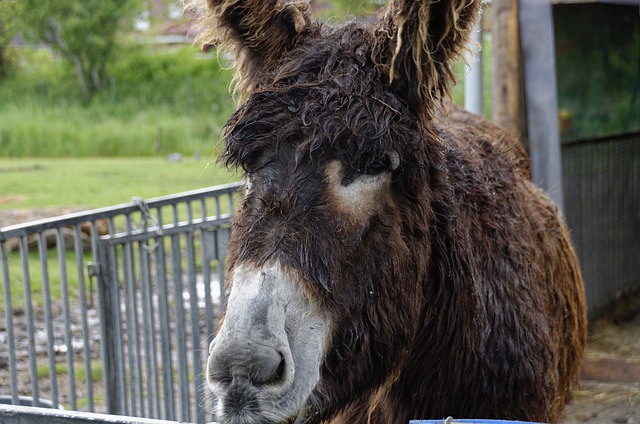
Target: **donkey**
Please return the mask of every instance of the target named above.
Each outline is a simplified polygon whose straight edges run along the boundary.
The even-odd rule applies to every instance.
[[[210,348],[206,371],[208,385],[217,399],[217,419],[224,424],[293,423],[406,423],[411,419],[441,418],[446,416],[558,422],[576,384],[586,338],[584,290],[578,262],[557,207],[532,183],[527,154],[519,142],[497,126],[453,106],[449,100],[455,62],[462,52],[480,8],[480,0],[392,0],[376,22],[352,22],[335,26],[314,21],[307,3],[276,0],[208,0],[202,20],[211,31],[204,41],[225,46],[236,54],[236,88],[244,101],[225,126],[223,162],[246,173],[244,195],[229,241],[225,314]]]

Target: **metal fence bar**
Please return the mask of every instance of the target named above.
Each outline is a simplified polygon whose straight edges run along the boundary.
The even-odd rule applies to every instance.
[[[129,337],[125,338],[125,334],[129,332],[128,309],[123,310],[122,305],[127,300],[123,298],[126,296],[126,287],[123,283],[123,276],[126,265],[124,262],[124,253],[121,245],[114,243],[112,247],[113,255],[113,263],[114,271],[110,283],[113,287],[114,300],[112,306],[117,317],[116,326],[116,339],[115,344],[118,357],[118,374],[122,376],[118,380],[119,391],[121,392],[123,409],[124,415],[133,415],[131,404],[132,402],[128,388],[130,383],[131,374],[136,369],[129,368],[127,362],[127,344]]]
[[[49,376],[51,384],[51,399],[54,405],[59,405],[57,376],[54,347],[53,317],[51,307],[50,283],[48,269],[47,248],[44,233],[39,233],[38,242],[38,247],[42,279],[43,296],[45,313],[45,323],[47,334],[47,344],[49,371]]]
[[[77,269],[78,285],[82,328],[83,356],[84,368],[86,376],[85,381],[86,386],[88,407],[89,411],[94,412],[94,407],[93,378],[92,372],[91,357],[89,338],[89,328],[87,312],[86,289],[84,275],[84,254],[82,240],[82,233],[80,225],[76,224],[74,227],[74,252]]]
[[[196,408],[203,405],[204,401],[202,392],[203,384],[202,374],[200,369],[202,364],[200,330],[199,304],[199,299],[196,275],[195,250],[195,241],[193,229],[186,232],[187,270],[187,274],[189,286],[190,313],[191,323],[192,344],[191,348],[193,359],[193,368],[195,388],[195,402]],[[193,218],[193,212],[191,202],[186,203],[187,211],[187,218],[188,222],[192,222]],[[195,419],[198,424],[204,424],[205,420],[204,414],[196,413]]]
[[[111,303],[111,288],[109,282],[109,272],[107,246],[100,245],[96,247],[97,258],[97,262],[93,264],[93,271],[97,279],[97,289],[98,311],[101,323],[100,330],[102,343],[101,344],[101,354],[103,374],[103,383],[105,395],[106,413],[116,414],[118,407],[117,403],[118,399],[117,396],[115,366],[115,352],[108,342],[104,342],[112,339],[114,330]],[[97,224],[92,223],[92,233],[97,230]]]
[[[143,373],[140,346],[140,340],[138,332],[139,327],[137,293],[136,282],[134,277],[135,273],[135,257],[134,246],[132,242],[126,241],[122,246],[123,266],[125,294],[127,307],[126,311],[127,327],[127,355],[129,367],[129,390],[131,402],[131,416],[144,416],[143,399],[144,399],[143,380]],[[133,229],[132,217],[130,213],[126,215],[126,233],[131,234]]]
[[[213,255],[214,248],[211,242],[207,243],[207,237],[208,231],[201,229],[200,234],[202,247],[201,252],[201,257],[203,269],[203,278],[205,303],[205,320],[207,328],[206,345],[208,347],[212,339],[214,331],[214,319],[211,288],[211,260],[214,254]],[[201,216],[202,220],[206,220],[207,216],[207,208],[205,198],[200,199]]]
[[[162,366],[162,385],[163,389],[164,411],[163,418],[172,420],[176,419],[173,374],[170,364],[172,363],[171,342],[171,333],[169,321],[170,313],[169,302],[169,293],[167,277],[167,270],[165,246],[165,237],[161,236],[155,239],[157,246],[154,252],[156,264],[157,281],[158,289],[158,304],[160,327],[161,362]],[[163,216],[161,207],[156,207],[156,217],[159,227],[163,229]]]
[[[58,264],[60,268],[60,280],[62,295],[62,302],[64,322],[64,327],[66,350],[65,354],[66,358],[68,382],[69,386],[70,406],[73,410],[77,409],[76,400],[76,394],[75,377],[73,357],[74,350],[72,341],[71,328],[71,322],[69,310],[69,295],[66,262],[66,246],[62,228],[57,228],[56,239],[58,258]]]
[[[180,250],[180,242],[179,235],[171,235],[171,257],[173,273],[174,297],[174,306],[176,317],[176,326],[177,346],[182,347],[186,346],[185,329],[184,305],[183,300],[182,267],[182,256]],[[185,349],[176,348],[178,373],[178,389],[180,401],[180,408],[181,414],[179,418],[183,421],[190,421],[190,415],[188,397],[188,367]],[[174,205],[174,224],[177,220],[177,209]]]
[[[202,246],[201,255],[203,270],[203,278],[205,302],[205,320],[207,328],[207,348],[211,341],[215,326],[214,310],[212,301],[213,295],[211,288],[212,280],[211,276],[212,270],[212,262],[215,258],[215,244],[214,231],[202,229],[199,232]]]
[[[160,340],[162,364],[162,381],[164,400],[164,418],[172,420],[176,419],[173,373],[172,366],[171,329],[169,321],[170,312],[169,301],[169,293],[168,282],[166,276],[165,246],[163,237],[157,250],[156,256],[158,280],[158,293],[160,320]]]
[[[35,333],[31,293],[31,282],[28,258],[28,251],[27,236],[22,236],[19,240],[19,248],[22,271],[23,283],[25,302],[25,311],[28,339],[29,365],[32,387],[31,391],[35,406],[40,406],[39,385],[37,374],[37,367],[35,343]]]
[[[156,398],[158,395],[158,388],[157,369],[154,331],[155,325],[155,318],[151,292],[151,277],[149,269],[149,246],[148,241],[138,241],[140,277],[140,284],[141,288],[143,316],[145,317],[142,330],[144,334],[145,364],[146,370],[147,406],[148,416],[152,418],[159,418],[159,413],[157,406]],[[144,223],[146,228],[146,219]]]
[[[2,278],[4,289],[5,311],[5,317],[7,325],[7,335],[8,357],[10,372],[10,384],[12,397],[14,403],[18,403],[18,390],[16,368],[15,341],[13,317],[13,309],[11,299],[11,285],[9,271],[6,243],[4,241],[0,241],[0,252],[2,267]]]
[[[137,331],[138,326],[137,319],[136,293],[135,284],[133,280],[132,247],[130,243],[124,243],[121,247],[122,253],[123,283],[125,294],[125,298],[126,308],[125,312],[126,332],[126,343],[122,345],[126,349],[125,356],[128,366],[128,390],[130,402],[130,409],[127,415],[136,416],[140,416],[141,412],[138,404],[142,397],[142,390],[140,387],[140,378],[139,355]],[[127,216],[127,222],[131,218]]]
[[[106,345],[113,349],[114,365],[113,371],[115,378],[115,400],[116,409],[113,413],[124,415],[129,415],[129,399],[126,388],[126,383],[128,374],[125,359],[124,345],[122,330],[122,326],[127,324],[122,319],[121,309],[120,282],[118,245],[112,242],[107,245],[107,262],[109,269],[109,279],[104,282],[109,285],[110,305],[110,316],[112,320],[113,332],[113,340]],[[111,238],[115,232],[115,226],[114,217],[110,217],[108,223],[108,234]],[[103,325],[109,325],[108,322]]]
[[[220,296],[220,307],[224,309],[225,304],[225,300],[224,267],[225,269],[224,262],[226,257],[229,234],[230,229],[226,231],[219,231],[215,233],[216,247],[216,255],[218,263],[218,276]]]

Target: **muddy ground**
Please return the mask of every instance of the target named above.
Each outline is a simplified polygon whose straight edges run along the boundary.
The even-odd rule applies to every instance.
[[[640,375],[628,375],[629,382],[587,380],[583,379],[573,401],[565,410],[565,424],[593,424],[597,423],[640,424]],[[618,305],[602,318],[591,324],[587,352],[588,357],[603,358],[630,358],[640,362],[640,293],[621,300]],[[72,212],[72,210],[63,210],[48,209],[40,211],[0,211],[0,228],[6,226],[35,219]],[[23,357],[23,363],[19,365],[19,381],[24,384],[30,380],[27,359]],[[0,375],[7,376],[6,358],[0,358]],[[17,339],[27,338],[26,328],[15,328]],[[0,394],[8,394],[8,381],[0,381]],[[0,328],[0,344],[5,343],[2,336],[6,336],[6,328]],[[28,387],[24,386],[24,395],[30,395]],[[65,404],[65,396],[61,392],[61,401]],[[56,334],[62,334],[62,329],[55,329]],[[64,386],[66,378],[62,378],[60,383]],[[102,390],[99,383],[96,388],[98,392]],[[46,393],[48,388],[42,386],[42,391]],[[99,343],[99,340],[92,340],[92,343]],[[43,348],[42,356],[47,358]],[[98,411],[102,410],[101,406],[96,406]],[[97,325],[96,321],[92,320],[93,325]],[[6,350],[0,346],[1,352]],[[78,388],[81,392],[83,387]]]

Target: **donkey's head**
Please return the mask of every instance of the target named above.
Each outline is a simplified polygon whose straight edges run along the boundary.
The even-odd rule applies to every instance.
[[[436,108],[452,82],[452,63],[460,53],[479,8],[479,0],[401,0],[390,4],[382,18],[374,24],[351,23],[340,27],[327,27],[313,21],[305,3],[285,3],[278,0],[208,0],[209,16],[221,42],[232,48],[238,59],[237,81],[246,100],[226,125],[226,162],[246,171],[245,197],[231,236],[228,263],[227,310],[217,336],[211,344],[207,372],[208,383],[218,400],[218,419],[224,423],[316,422],[334,416],[349,403],[380,397],[401,371],[416,333],[425,299],[422,286],[430,259],[430,227],[434,214],[432,206],[443,183],[438,177],[442,154],[431,125]]]

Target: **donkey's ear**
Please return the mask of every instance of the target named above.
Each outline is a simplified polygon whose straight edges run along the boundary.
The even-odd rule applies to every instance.
[[[285,52],[293,47],[304,35],[311,25],[311,18],[308,3],[303,1],[295,2],[286,2],[278,0],[206,0],[207,5],[205,14],[202,19],[206,30],[200,38],[205,44],[216,44],[235,52],[237,63],[237,78],[240,91],[244,93],[257,83],[258,74],[263,70],[271,68]]]
[[[481,0],[391,0],[378,24],[376,35],[376,58],[392,86],[398,87],[411,107],[422,117],[429,119],[436,104],[444,98],[450,96],[450,88],[455,82],[454,64],[465,47],[474,24],[480,15]]]

